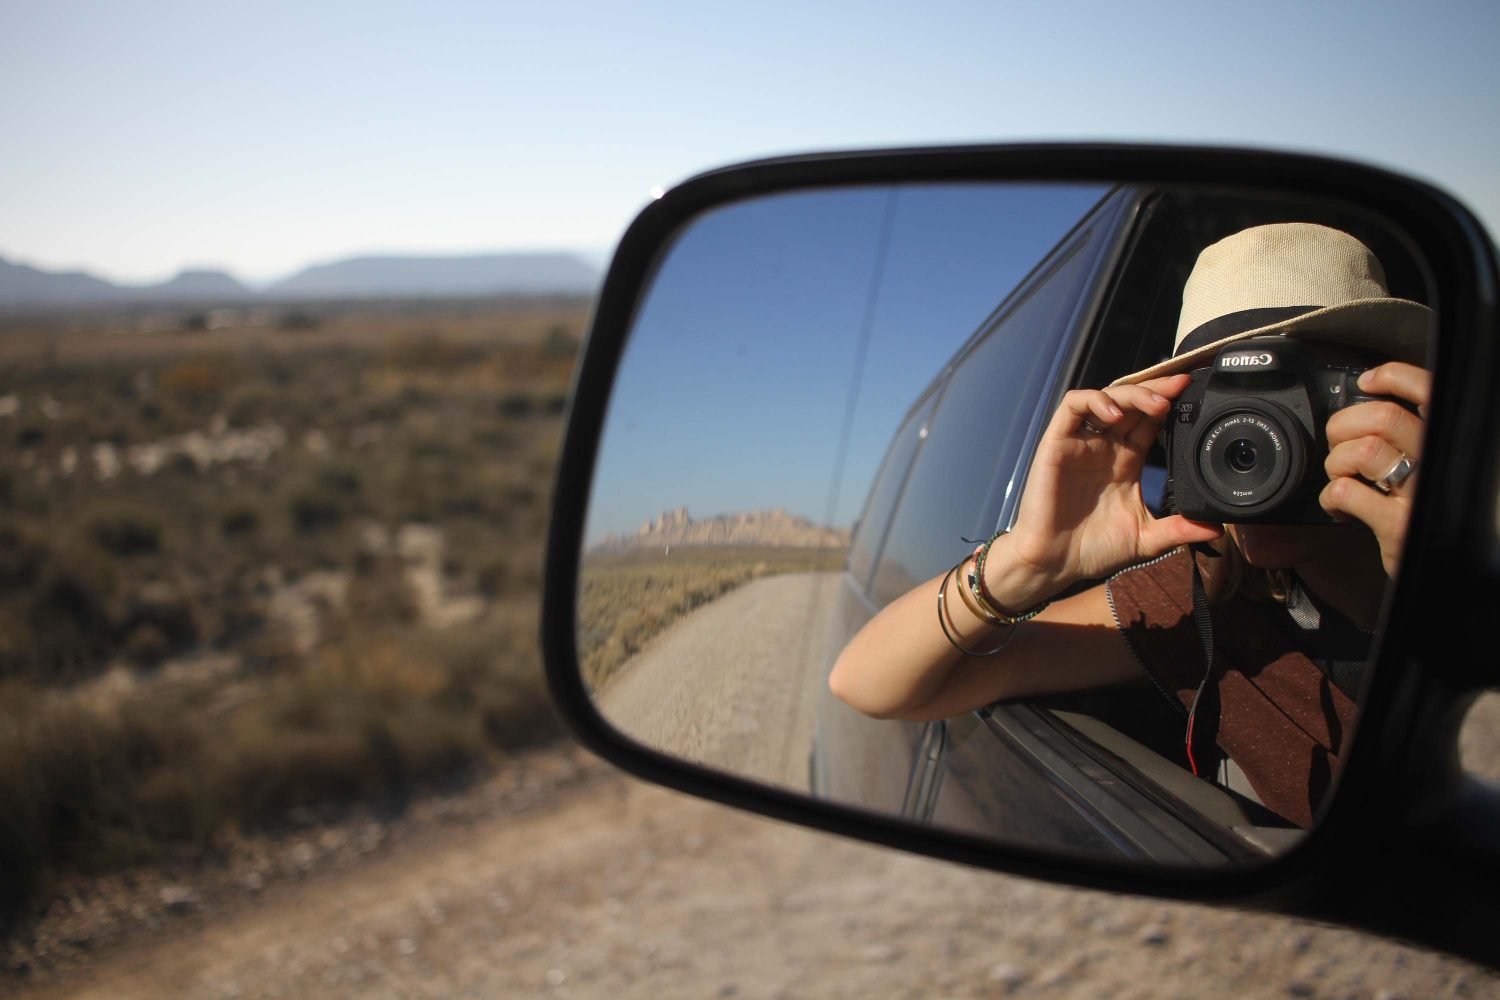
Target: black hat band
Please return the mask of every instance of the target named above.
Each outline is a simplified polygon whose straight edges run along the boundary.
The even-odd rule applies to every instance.
[[[1228,313],[1203,323],[1182,338],[1174,352],[1174,356],[1179,356],[1235,335],[1278,323],[1325,308],[1321,306],[1287,306],[1249,309]]]

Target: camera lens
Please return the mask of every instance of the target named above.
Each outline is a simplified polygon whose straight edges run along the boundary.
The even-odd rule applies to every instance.
[[[1242,474],[1251,472],[1255,466],[1257,454],[1255,446],[1247,439],[1241,438],[1230,443],[1226,452],[1227,463],[1231,469]]]
[[[1257,513],[1268,504],[1274,505],[1301,481],[1304,461],[1300,433],[1294,419],[1284,418],[1274,407],[1258,404],[1224,413],[1208,422],[1197,444],[1197,478],[1206,499],[1222,509]]]

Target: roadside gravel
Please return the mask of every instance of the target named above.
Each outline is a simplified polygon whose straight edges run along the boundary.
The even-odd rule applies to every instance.
[[[46,984],[6,980],[22,997],[114,998],[176,996],[191,998],[517,996],[643,998],[796,997],[1325,998],[1482,997],[1500,994],[1500,979],[1468,963],[1347,931],[1274,918],[1063,889],[908,856],[764,820],[636,782],[566,749],[555,792],[526,807],[422,826],[358,864],[267,886],[254,906],[203,909]]]
[[[813,744],[817,693],[824,686],[827,668],[827,618],[842,580],[842,573],[783,574],[750,582],[674,623],[623,669],[599,697],[601,713],[622,732],[653,748],[742,776],[804,792],[808,786],[808,750]]]

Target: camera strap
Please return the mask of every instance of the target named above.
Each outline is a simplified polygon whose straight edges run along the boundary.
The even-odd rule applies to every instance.
[[[1213,653],[1213,627],[1206,592],[1197,556],[1201,554],[1217,559],[1220,554],[1205,543],[1194,543],[1189,546],[1189,557],[1192,564],[1192,593],[1194,621],[1198,631],[1204,655],[1204,673],[1195,692],[1189,711],[1185,737],[1185,748],[1191,771],[1195,776],[1202,777],[1199,767],[1195,747],[1195,725],[1201,707],[1206,712],[1210,710],[1204,703],[1204,696],[1209,687],[1212,675]]]

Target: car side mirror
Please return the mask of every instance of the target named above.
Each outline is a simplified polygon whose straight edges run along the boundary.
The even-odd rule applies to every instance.
[[[1456,720],[1492,676],[1437,637],[1475,641],[1497,593],[1496,447],[1485,404],[1497,391],[1495,250],[1468,211],[1437,190],[1370,167],[1290,154],[1167,147],[1072,145],[962,148],[823,155],[765,161],[702,174],[652,201],[623,237],[609,270],[577,377],[549,532],[543,636],[549,682],[562,715],[585,745],[635,775],[745,809],[935,857],[1084,886],[1281,910],[1408,937],[1494,964],[1500,952],[1487,932],[1500,907],[1481,887],[1500,853],[1493,817],[1500,796],[1456,766]],[[1187,497],[1232,526],[1195,597],[1189,548],[1107,566],[1048,596],[1080,611],[981,629],[997,608],[969,554],[1018,521],[1040,455],[1052,462],[1069,391],[1153,380],[1176,353],[1183,374],[1225,364],[1236,377],[1125,416],[1143,429],[1119,445],[1146,506],[1164,517]],[[1406,533],[1394,546],[1343,510],[1333,525],[1324,493],[1344,454],[1333,416],[1362,385],[1358,372],[1393,358],[1432,377],[1411,444],[1344,476],[1379,500],[1399,499]],[[1252,236],[1337,243],[1316,266],[1352,269],[1336,303],[1316,280],[1243,301],[1234,297],[1263,256],[1222,261],[1207,294],[1209,248],[1241,249]],[[944,660],[940,694],[886,696],[884,671],[947,655],[936,630],[969,654],[1012,642],[1011,653]],[[1272,335],[1310,344],[1296,380],[1270,389],[1275,352],[1236,355],[1235,338]],[[1113,419],[1098,409],[1067,426],[1074,451],[1103,448]],[[892,630],[886,610],[905,601],[924,610]],[[1350,322],[1382,334],[1349,353]],[[1464,918],[1434,921],[1422,898]]]

